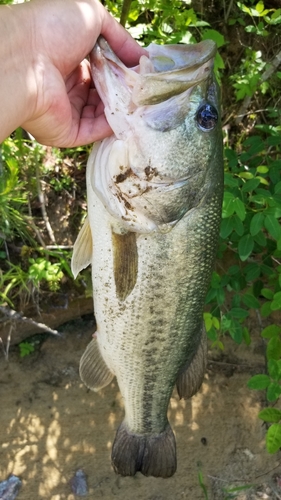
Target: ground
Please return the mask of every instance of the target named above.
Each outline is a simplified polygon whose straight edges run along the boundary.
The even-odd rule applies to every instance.
[[[88,498],[150,500],[228,500],[280,499],[280,455],[270,455],[266,452],[264,443],[265,429],[257,415],[263,403],[260,393],[247,389],[246,382],[252,374],[261,371],[263,363],[260,341],[254,342],[248,349],[237,346],[231,341],[222,356],[210,351],[208,368],[202,388],[190,401],[179,401],[177,394],[173,394],[169,410],[169,418],[177,439],[178,468],[175,475],[168,479],[146,478],[139,473],[134,477],[120,477],[114,473],[110,463],[110,452],[116,429],[122,420],[123,413],[122,402],[116,381],[98,393],[89,392],[80,381],[78,371],[79,360],[94,331],[94,322],[87,317],[61,327],[62,337],[49,336],[40,349],[24,358],[20,358],[18,348],[12,346],[8,361],[0,356],[0,482],[12,473],[21,477],[23,485],[18,495],[17,500],[75,500],[70,482],[76,471],[81,467],[87,476],[88,486]],[[207,487],[205,494],[202,483]]]

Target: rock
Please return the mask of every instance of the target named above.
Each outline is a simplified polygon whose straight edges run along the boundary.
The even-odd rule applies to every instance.
[[[88,491],[86,475],[82,469],[78,469],[75,474],[71,480],[71,483],[72,491],[75,495],[79,496],[83,496],[87,495]]]
[[[17,496],[22,484],[21,480],[16,476],[14,475],[10,475],[8,479],[4,481],[0,482],[0,500],[14,500]]]

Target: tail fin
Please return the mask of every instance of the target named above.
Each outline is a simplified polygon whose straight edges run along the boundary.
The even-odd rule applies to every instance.
[[[130,433],[127,428],[125,423],[123,422],[118,429],[116,435],[112,450],[112,462],[115,472],[125,476],[133,476],[139,471],[146,476],[162,477],[165,478],[172,476],[176,471],[177,466],[176,455],[176,444],[173,432],[169,424],[163,432],[159,434],[143,435]]]

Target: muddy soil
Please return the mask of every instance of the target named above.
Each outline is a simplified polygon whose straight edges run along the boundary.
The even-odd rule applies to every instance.
[[[139,473],[134,477],[119,477],[113,472],[110,462],[110,454],[115,432],[123,417],[122,401],[116,382],[96,394],[87,390],[80,381],[78,371],[79,360],[94,331],[94,322],[81,319],[63,328],[62,338],[50,336],[36,352],[20,359],[18,347],[11,348],[8,363],[1,354],[0,361],[0,482],[12,473],[21,477],[23,485],[18,495],[17,500],[76,500],[71,488],[71,479],[77,470],[82,468],[87,475],[88,489],[88,499],[156,500],[226,500],[281,499],[281,477],[280,455],[267,455],[264,441],[265,429],[257,415],[263,404],[260,393],[248,390],[245,384],[250,376],[261,371],[264,361],[260,346],[254,343],[250,348],[236,346],[231,341],[223,356],[215,356],[212,351],[204,382],[200,392],[189,401],[179,401],[177,394],[173,394],[169,410],[169,418],[177,439],[178,470],[172,478],[166,479],[146,478]]]

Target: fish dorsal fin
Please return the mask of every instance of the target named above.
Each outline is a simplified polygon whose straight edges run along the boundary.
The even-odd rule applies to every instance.
[[[136,240],[136,233],[132,232],[128,232],[123,234],[118,234],[112,231],[113,258],[114,277],[117,297],[120,301],[124,301],[127,298],[134,288],[137,279],[138,267],[138,254]]]
[[[201,336],[201,340],[196,353],[188,367],[179,375],[177,382],[177,389],[180,399],[188,399],[194,395],[199,390],[201,386],[203,381],[207,363],[207,338],[206,333],[204,328]]]
[[[105,362],[102,356],[96,339],[94,338],[88,345],[84,353],[81,358],[79,370],[80,376],[83,382],[90,390],[97,391],[106,386],[111,382],[114,376],[110,371]]]
[[[92,237],[91,230],[88,217],[87,217],[82,227],[74,244],[72,257],[71,262],[71,269],[75,279],[80,271],[85,268],[91,263],[92,255]]]

